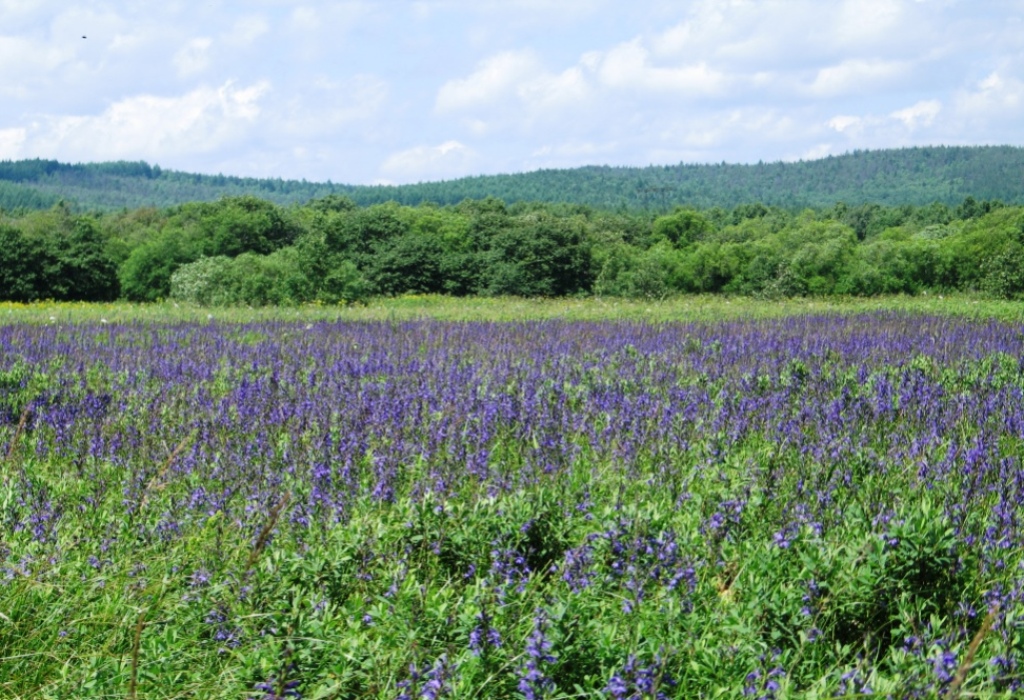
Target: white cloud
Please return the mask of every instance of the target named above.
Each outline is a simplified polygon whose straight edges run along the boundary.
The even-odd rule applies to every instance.
[[[693,24],[688,21],[674,26],[652,39],[651,44],[653,50],[659,55],[666,56],[678,55],[698,40]]]
[[[843,44],[857,46],[890,37],[893,32],[906,27],[901,21],[903,18],[905,2],[901,0],[844,0],[836,24],[836,36]]]
[[[572,67],[557,75],[546,73],[536,76],[533,80],[525,82],[518,88],[518,95],[526,103],[536,109],[545,110],[562,107],[568,105],[580,104],[590,96],[590,87],[582,69],[578,67]]]
[[[511,21],[518,25],[534,26],[539,24],[550,27],[552,22],[573,22],[601,13],[609,3],[609,0],[561,0],[555,3],[548,0],[417,0],[411,3],[412,15],[422,22],[437,17],[444,17],[443,21],[451,21],[451,14],[463,16],[470,13],[478,17],[482,17],[499,25],[506,24]]]
[[[961,91],[956,100],[956,108],[961,115],[974,119],[1000,119],[1019,114],[1024,106],[1024,82],[1014,77],[1004,77],[999,71],[995,71],[979,82],[973,90]]]
[[[469,110],[504,109],[505,123],[523,125],[523,118],[531,123],[559,113],[567,108],[579,111],[592,104],[599,90],[662,94],[686,98],[722,95],[732,81],[729,77],[702,62],[681,66],[658,66],[651,63],[649,50],[637,39],[614,47],[607,52],[593,51],[582,54],[576,64],[557,72],[548,71],[535,53],[529,50],[501,52],[482,61],[474,72],[464,78],[451,80],[443,84],[436,96],[435,109],[440,114]],[[510,98],[526,111],[512,120],[508,111]],[[477,120],[474,128],[479,133],[486,131]],[[612,95],[605,95],[609,102],[620,100]]]
[[[9,21],[18,18],[30,16],[41,8],[45,3],[40,0],[0,0],[0,16]]]
[[[309,31],[318,29],[321,25],[321,20],[319,14],[315,9],[308,6],[301,6],[294,9],[290,16],[290,23],[293,29],[301,31]]]
[[[772,109],[744,108],[732,108],[723,110],[703,112],[693,116],[680,117],[678,121],[660,133],[662,143],[673,142],[692,149],[708,149],[718,147],[734,139],[752,136],[765,143],[784,142],[793,138],[795,134],[806,130],[806,126],[801,124],[784,111]]]
[[[828,127],[840,133],[850,133],[848,134],[859,133],[863,128],[865,123],[865,119],[859,116],[847,115],[839,115],[834,117],[827,122]]]
[[[907,108],[895,111],[890,114],[891,117],[903,123],[907,128],[912,130],[920,126],[931,126],[942,109],[942,105],[940,101],[936,100],[921,101]]]
[[[205,71],[209,64],[209,50],[212,44],[212,39],[205,37],[200,37],[191,40],[174,55],[173,63],[180,77],[188,77]]]
[[[864,148],[881,148],[944,142],[940,135],[948,125],[948,119],[944,119],[944,108],[941,100],[922,100],[912,105],[883,114],[871,113],[856,115],[845,114],[835,116],[825,122],[828,128],[844,137],[847,147]]]
[[[711,68],[704,62],[678,67],[658,67],[650,64],[650,52],[639,39],[615,47],[600,58],[598,64],[598,73],[602,82],[612,88],[703,95],[719,93],[726,87],[728,79],[724,74]],[[587,62],[593,64],[596,58],[592,55],[586,57]]]
[[[861,94],[866,93],[907,74],[910,67],[904,62],[857,58],[846,60],[839,64],[820,69],[808,90],[812,95],[820,97],[831,97],[849,94]]]
[[[502,98],[522,83],[536,77],[542,73],[542,68],[536,56],[531,51],[511,51],[498,54],[481,62],[476,70],[466,78],[448,81],[439,90],[436,100],[436,109],[440,112],[449,112],[488,104]]]
[[[308,41],[311,35],[317,35],[325,31],[335,40],[351,28],[360,20],[380,10],[380,6],[375,7],[373,3],[365,0],[351,0],[343,2],[319,3],[315,5],[304,4],[292,10],[288,19],[288,28],[292,30],[304,41]]]
[[[808,149],[800,156],[795,160],[816,160],[824,158],[832,153],[832,145],[828,143],[815,144],[815,145]]]
[[[23,149],[65,160],[161,159],[210,152],[242,139],[260,115],[260,100],[271,87],[265,82],[239,88],[229,82],[217,88],[200,88],[178,97],[137,96],[118,101],[99,115],[45,117],[35,120],[27,132]]]
[[[819,0],[698,0],[688,4],[684,19],[665,30],[649,37],[646,42],[655,56],[691,62],[707,61],[731,70],[765,70],[776,65],[792,63],[794,57],[818,53],[822,44],[837,41],[832,36],[839,7],[836,3],[824,3]]]
[[[359,75],[339,82],[323,76],[315,80],[311,85],[300,90],[279,109],[271,108],[277,124],[275,131],[303,138],[326,137],[336,133],[342,128],[355,122],[371,120],[379,115],[389,96],[389,84],[374,75]]]
[[[37,41],[20,37],[0,36],[0,75],[5,82],[23,79],[34,74],[50,72],[71,61],[75,57],[72,49],[48,46]]]
[[[593,162],[598,162],[614,156],[621,145],[615,141],[603,143],[571,139],[565,142],[556,144],[547,144],[533,150],[525,161],[524,166],[531,169],[570,167],[576,165],[582,160]]]
[[[27,131],[23,128],[0,129],[0,159],[6,159],[11,160],[20,158],[23,154],[23,146],[26,140]]]
[[[224,36],[225,41],[230,45],[239,46],[248,46],[270,31],[270,24],[264,17],[258,16],[249,16],[238,20],[233,26]]]
[[[524,167],[565,167],[597,162],[640,165],[681,159],[718,162],[815,156],[833,147],[838,150],[924,143],[1020,142],[1024,108],[1023,24],[1020,1],[967,3],[962,0],[639,0],[411,0],[393,3],[370,0],[259,0],[253,3],[142,3],[123,0],[0,0],[0,153],[85,160],[123,157],[157,159],[166,167],[367,182],[379,177],[401,180],[515,170]]]
[[[475,152],[464,144],[454,140],[450,140],[436,146],[419,146],[393,154],[382,164],[381,169],[385,174],[395,177],[397,180],[407,182],[429,178],[434,179],[462,175],[476,162],[477,157]]]
[[[141,33],[119,33],[114,35],[109,44],[109,48],[114,51],[121,51],[128,52],[133,51],[143,46],[148,38]]]

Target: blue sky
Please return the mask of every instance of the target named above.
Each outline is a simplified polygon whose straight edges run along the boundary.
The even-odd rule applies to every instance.
[[[860,149],[936,144],[1024,144],[1024,0],[628,0],[403,0],[199,2],[0,0],[0,160],[41,157],[73,162],[140,159],[178,170],[354,183],[399,183],[592,164],[629,165],[810,159]]]

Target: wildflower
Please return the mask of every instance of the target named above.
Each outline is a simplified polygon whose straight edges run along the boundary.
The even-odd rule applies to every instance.
[[[550,624],[546,612],[542,609],[538,609],[534,621],[534,628],[527,640],[525,652],[526,660],[520,670],[518,688],[528,700],[536,700],[547,696],[555,688],[552,680],[545,672],[546,667],[556,662],[557,658],[550,653],[553,644],[546,635],[546,631]]]
[[[258,683],[254,687],[258,690],[263,691],[263,695],[256,697],[250,696],[249,700],[286,700],[290,698],[297,698],[301,700],[302,696],[298,688],[300,684],[298,680],[294,680],[288,681],[282,684],[276,679],[272,677],[266,681]]]
[[[469,638],[469,645],[471,650],[475,655],[479,656],[485,653],[490,648],[500,648],[502,644],[502,638],[500,632],[493,626],[493,622],[485,607],[476,615],[478,623],[470,633]]]
[[[206,568],[200,568],[195,570],[190,577],[189,584],[192,589],[206,587],[211,581],[211,574]]]
[[[414,700],[421,698],[428,700],[440,700],[451,693],[451,683],[457,670],[457,665],[450,663],[446,654],[442,654],[429,669],[424,672],[414,663],[410,664],[408,678],[398,683],[397,687],[401,691],[396,700]]]
[[[663,691],[675,686],[675,682],[666,672],[664,666],[664,659],[659,652],[649,666],[643,666],[635,655],[630,655],[622,669],[611,677],[605,691],[615,700],[642,700],[646,698],[653,700],[667,700],[669,696]]]

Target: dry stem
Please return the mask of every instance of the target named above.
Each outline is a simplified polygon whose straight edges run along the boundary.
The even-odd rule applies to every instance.
[[[980,645],[991,629],[999,610],[998,603],[987,615],[978,631],[974,636],[971,641],[964,659],[959,666],[952,682],[944,695],[948,699],[957,698]]]

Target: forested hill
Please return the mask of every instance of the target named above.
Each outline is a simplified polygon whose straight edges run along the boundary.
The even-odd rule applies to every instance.
[[[0,161],[0,207],[10,210],[47,208],[61,198],[85,210],[107,210],[148,206],[163,207],[194,201],[213,201],[225,196],[252,195],[280,204],[303,202],[330,194],[345,194],[360,206],[391,201],[409,205],[431,202],[444,205],[491,196],[510,202],[567,202],[609,209],[668,210],[680,204],[701,208],[757,202],[792,209],[829,206],[835,203],[896,205],[962,202],[966,197],[1024,204],[1024,148],[1005,146],[979,147],[932,147],[863,151],[811,161],[746,164],[682,164],[669,166],[627,167],[595,166],[504,175],[481,176],[403,186],[358,186],[290,180],[201,175],[168,170],[142,162],[121,162],[71,165],[47,160]]]

